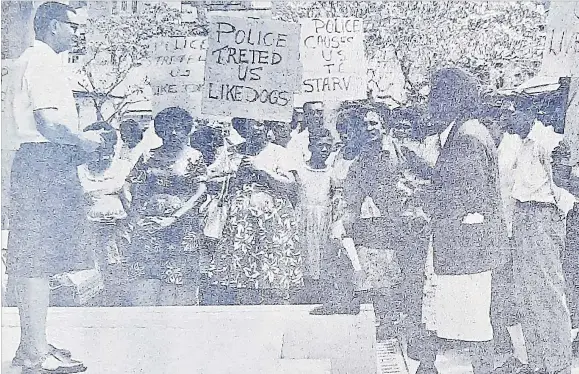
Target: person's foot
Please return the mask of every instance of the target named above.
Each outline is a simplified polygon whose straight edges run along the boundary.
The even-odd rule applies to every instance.
[[[60,359],[50,353],[35,360],[25,359],[23,362],[21,374],[71,374],[85,372],[88,368],[81,362],[70,358],[66,359]]]
[[[327,304],[329,305],[324,305],[317,307],[310,311],[309,315],[356,315],[360,313],[360,304],[340,305],[331,305]]]
[[[48,353],[54,356],[58,359],[63,360],[71,359],[72,355],[70,351],[62,348],[58,348],[51,344],[48,344]],[[12,366],[16,367],[23,366],[26,360],[26,356],[19,348],[16,352],[15,356],[12,361]]]

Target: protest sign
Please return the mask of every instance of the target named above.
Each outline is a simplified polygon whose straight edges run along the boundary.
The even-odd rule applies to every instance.
[[[301,20],[301,32],[300,59],[303,65],[302,87],[300,95],[300,101],[338,101],[363,99],[367,97],[367,67],[364,50],[363,20],[355,18],[314,18]]]
[[[550,77],[579,77],[579,2],[569,1],[571,2],[551,2],[547,19],[546,37],[546,41],[540,75]]]
[[[570,89],[567,103],[564,134],[571,151],[571,162],[575,165],[579,164],[579,120],[576,114],[579,106],[579,2],[551,2],[547,18],[546,41],[540,73],[540,76],[557,78],[562,77],[571,77]]]
[[[241,18],[235,17],[213,17],[210,26],[202,106],[202,112],[206,114],[276,121],[291,121],[293,113],[293,94],[297,91],[300,79],[299,72],[299,25],[280,21]]]
[[[368,80],[367,87],[374,101],[383,102],[392,107],[396,107],[406,103],[408,99],[407,94],[405,89],[406,79],[404,75],[400,61],[397,56],[394,46],[385,46],[382,50],[378,51],[372,60],[368,62],[367,76]]]
[[[201,93],[204,81],[203,76],[207,46],[207,37],[193,36],[191,37],[160,37],[153,40],[151,46],[150,72],[149,76],[152,93],[152,103],[153,115],[168,107],[177,106],[187,110],[194,116],[200,116],[201,100]]]

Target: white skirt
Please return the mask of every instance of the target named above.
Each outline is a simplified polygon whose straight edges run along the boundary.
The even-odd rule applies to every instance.
[[[490,271],[475,274],[457,275],[435,275],[433,271],[433,256],[432,246],[430,245],[426,270],[427,278],[423,308],[423,320],[428,330],[436,332],[438,337],[446,339],[476,342],[481,341],[489,341],[493,339],[493,331],[490,317],[492,272]]]

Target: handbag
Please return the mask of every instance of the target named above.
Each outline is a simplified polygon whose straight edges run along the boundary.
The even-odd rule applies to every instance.
[[[228,216],[228,205],[225,200],[225,196],[229,188],[230,177],[223,184],[222,188],[218,196],[211,200],[207,208],[207,214],[205,224],[203,231],[204,235],[209,238],[218,239],[222,237],[223,232]]]
[[[210,238],[217,239],[221,238],[227,218],[228,212],[228,207],[224,204],[220,204],[220,200],[215,199],[210,202],[208,207],[208,211],[206,219],[205,226],[203,231],[204,235]]]
[[[104,289],[104,280],[98,265],[95,262],[95,268],[57,275],[52,278],[50,284],[53,291],[57,290],[64,291],[63,288],[69,292],[65,292],[73,301],[74,305],[85,305],[99,295]]]

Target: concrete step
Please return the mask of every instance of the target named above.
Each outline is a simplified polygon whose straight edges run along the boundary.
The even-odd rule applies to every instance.
[[[57,346],[71,349],[75,358],[84,362],[89,369],[88,374],[164,373],[241,374],[329,374],[333,373],[356,374],[376,374],[376,356],[368,351],[373,349],[374,324],[372,307],[365,307],[359,316],[309,316],[312,306],[241,306],[236,307],[172,307],[128,308],[49,308],[48,323],[48,340]],[[10,374],[19,372],[9,369],[9,362],[17,349],[19,336],[19,323],[17,310],[13,308],[2,308],[2,367]]]
[[[279,374],[331,374],[331,362],[329,359],[323,360],[315,360],[311,359],[307,360],[281,359],[275,365],[270,372],[264,374],[274,373]]]
[[[272,361],[233,363],[223,360],[222,362],[203,367],[193,366],[188,367],[184,366],[178,367],[176,372],[172,371],[176,366],[169,367],[153,366],[146,368],[133,368],[132,371],[123,372],[124,368],[120,365],[115,368],[114,363],[97,367],[89,365],[86,374],[103,372],[116,374],[143,373],[156,373],[163,374],[167,373],[181,374],[192,373],[215,374],[331,374],[331,365],[330,360],[280,360]],[[21,374],[21,368],[11,367],[8,360],[3,361],[1,371],[5,374]]]
[[[283,342],[282,359],[330,359],[332,366],[332,374],[377,374],[375,323],[375,317],[372,305],[362,305],[360,315],[348,315],[318,316],[301,316],[292,323],[288,323],[283,336]]]

